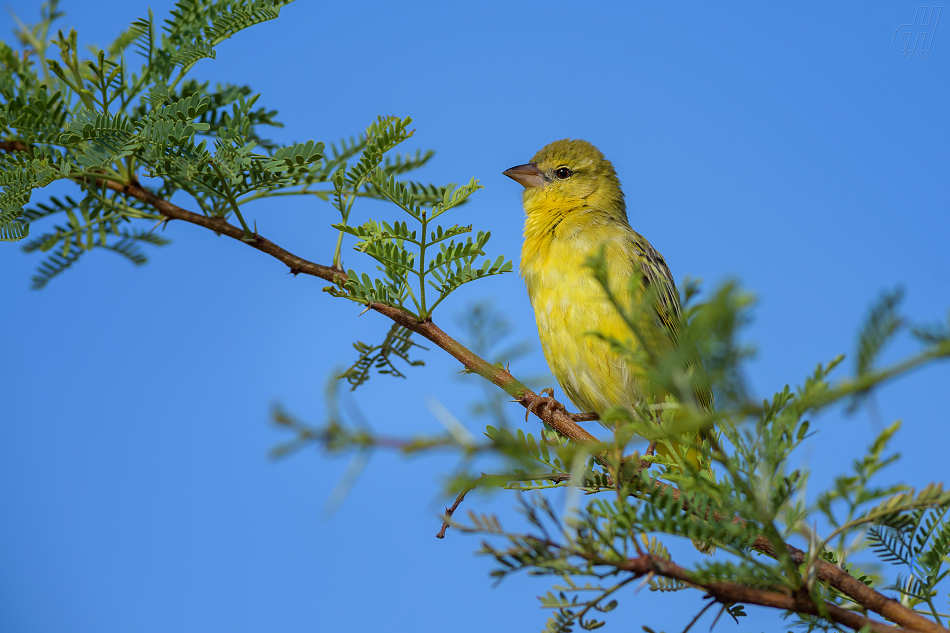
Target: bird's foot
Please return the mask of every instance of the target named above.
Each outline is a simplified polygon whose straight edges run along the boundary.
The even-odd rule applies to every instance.
[[[546,388],[540,391],[540,395],[535,395],[527,398],[531,401],[528,404],[526,412],[525,420],[527,423],[530,414],[534,412],[535,408],[539,406],[547,407],[552,405],[564,411],[564,406],[554,399],[554,392],[553,388]]]

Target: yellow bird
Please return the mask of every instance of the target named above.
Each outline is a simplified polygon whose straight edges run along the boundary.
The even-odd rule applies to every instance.
[[[585,141],[564,139],[546,145],[527,163],[502,172],[524,186],[523,201],[526,217],[520,270],[534,311],[545,358],[566,395],[582,411],[603,415],[611,406],[635,407],[651,397],[631,361],[612,352],[605,340],[586,334],[594,331],[637,346],[632,333],[584,263],[587,257],[604,250],[609,286],[623,305],[631,305],[651,289],[656,298],[655,312],[642,324],[645,335],[673,346],[680,308],[675,282],[662,255],[628,223],[623,193],[614,167],[595,146]],[[697,397],[703,407],[711,406],[711,392],[698,392]]]

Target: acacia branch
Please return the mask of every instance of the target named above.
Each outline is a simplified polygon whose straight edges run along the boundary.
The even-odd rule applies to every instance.
[[[863,607],[880,615],[896,623],[909,630],[916,630],[928,633],[946,633],[948,629],[902,605],[899,601],[889,598],[860,581],[841,568],[824,560],[819,560],[814,563],[818,578],[852,599]],[[764,536],[758,536],[753,544],[753,548],[773,558],[776,557],[770,542]],[[805,552],[790,545],[785,545],[792,560],[796,565],[803,565],[807,559]]]
[[[819,580],[833,587],[865,608],[878,614],[910,630],[917,630],[929,633],[947,633],[947,629],[870,587],[841,568],[824,560],[819,559],[813,562]],[[752,549],[777,560],[778,554],[769,539],[763,535],[758,535],[751,545]],[[665,482],[654,480],[653,488],[664,492],[669,490],[674,499],[683,502],[684,509],[689,510],[688,503],[681,490]],[[804,551],[786,543],[787,554],[795,565],[806,564],[808,557]],[[745,525],[746,521],[740,517],[729,517],[714,511],[711,516],[700,517],[706,520],[710,519],[717,522],[730,521]]]
[[[823,617],[856,630],[866,626],[875,633],[893,633],[901,629],[881,622],[872,620],[860,614],[827,603],[819,606],[804,591],[793,594],[754,588],[731,582],[706,582],[698,581],[685,569],[668,560],[662,559],[649,555],[643,555],[618,563],[586,558],[596,564],[608,565],[633,573],[638,577],[652,574],[677,580],[703,590],[723,603],[744,603],[774,608]],[[926,630],[918,627],[905,627],[909,630]]]
[[[559,433],[579,444],[597,448],[601,442],[577,424],[574,418],[553,398],[542,399],[512,376],[506,369],[482,359],[443,331],[429,319],[422,321],[401,308],[371,302],[367,307],[431,341],[454,357],[471,373],[475,373],[501,388],[523,406]],[[258,234],[252,239],[245,239],[244,231],[221,218],[194,213],[164,200],[134,181],[127,184],[104,180],[106,187],[146,203],[170,220],[182,220],[208,229],[236,240],[273,257],[288,266],[292,272],[310,275],[337,285],[345,284],[348,276],[342,270],[312,262],[293,254]],[[908,629],[930,633],[947,633],[944,628],[869,587],[835,565],[819,560],[815,566],[819,578],[864,607]],[[828,604],[829,611],[840,612],[841,623],[858,628],[866,622],[876,626],[872,630],[888,631],[894,629]],[[817,614],[813,602],[801,603],[801,598],[784,596],[775,599],[785,608]],[[753,544],[753,548],[773,558],[779,557],[768,539],[760,535]],[[794,563],[801,564],[807,559],[803,551],[788,545],[788,551]],[[719,582],[706,588],[714,593]],[[0,149],[16,149],[5,143]],[[675,488],[673,493],[678,499],[681,492]],[[752,593],[758,590],[737,586]],[[714,516],[713,520],[730,520]],[[752,604],[772,605],[753,601]],[[659,487],[669,485],[656,482]],[[751,597],[765,598],[756,594]]]

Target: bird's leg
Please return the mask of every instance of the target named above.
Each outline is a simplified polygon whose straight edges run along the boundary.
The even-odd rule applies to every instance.
[[[575,422],[596,421],[600,419],[598,414],[593,412],[585,412],[573,413],[567,412],[566,407],[561,403],[554,399],[554,392],[553,388],[546,388],[540,391],[540,395],[532,396],[527,407],[526,416],[526,423],[531,413],[540,405],[547,406],[554,406],[556,410],[561,410],[570,418]]]
[[[564,409],[563,405],[557,402],[554,398],[554,392],[553,388],[546,388],[540,391],[540,395],[534,395],[531,399],[526,411],[525,421],[527,422],[530,414],[540,405],[545,406],[556,405],[559,409]]]

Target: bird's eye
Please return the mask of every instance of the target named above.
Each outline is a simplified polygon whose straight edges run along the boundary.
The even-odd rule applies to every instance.
[[[560,179],[566,179],[570,177],[573,172],[569,168],[565,167],[561,167],[556,170],[555,175]]]

